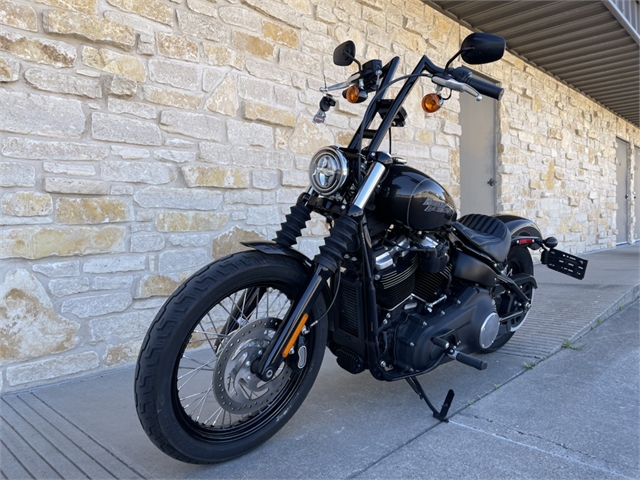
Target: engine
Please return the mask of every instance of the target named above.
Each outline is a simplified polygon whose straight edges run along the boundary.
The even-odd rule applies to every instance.
[[[376,293],[378,305],[384,309],[392,310],[405,301],[414,297],[425,302],[433,302],[443,294],[451,278],[451,268],[449,264],[448,245],[447,240],[440,240],[434,235],[426,235],[417,239],[410,239],[402,233],[379,241],[379,245],[373,249],[375,260],[375,267]]]
[[[478,287],[467,286],[460,289],[454,298],[441,303],[432,312],[417,307],[400,311],[393,323],[393,334],[392,351],[388,352],[390,360],[404,372],[420,371],[429,368],[443,353],[441,349],[433,344],[431,338],[436,337],[443,338],[463,352],[473,352],[490,346],[496,338],[499,327],[499,317],[495,310],[494,303],[489,291]]]
[[[403,374],[425,370],[442,357],[442,349],[433,345],[432,337],[442,337],[459,347],[460,351],[471,352],[489,347],[496,338],[499,327],[499,320],[490,291],[484,288],[455,280],[452,275],[453,270],[449,253],[450,247],[447,239],[432,233],[417,236],[404,228],[387,230],[385,234],[373,237],[373,254],[375,261],[374,279],[380,332],[379,345],[384,351],[385,364]],[[338,321],[334,327],[332,348],[341,366],[352,373],[359,373],[366,368],[364,341],[366,337],[360,315],[364,310],[362,281],[352,272],[345,272],[340,285],[341,294]]]

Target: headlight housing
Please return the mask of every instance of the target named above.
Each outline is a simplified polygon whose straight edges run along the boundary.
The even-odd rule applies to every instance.
[[[309,174],[311,184],[314,190],[320,194],[326,196],[334,194],[345,184],[349,172],[347,159],[337,147],[333,146],[329,146],[321,149],[314,155],[310,163]]]

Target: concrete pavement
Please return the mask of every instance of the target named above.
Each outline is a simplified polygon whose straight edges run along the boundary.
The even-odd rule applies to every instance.
[[[640,243],[585,256],[589,262],[586,278],[581,282],[539,266],[535,267],[539,287],[529,319],[501,352],[485,356],[490,367],[482,373],[452,361],[420,379],[434,403],[439,405],[450,387],[456,391],[448,425],[439,423],[405,382],[381,383],[366,373],[354,376],[340,369],[328,351],[316,384],[298,413],[276,436],[257,450],[235,461],[213,466],[197,466],[180,463],[162,454],[146,437],[139,424],[133,402],[133,371],[131,367],[95,376],[3,396],[0,402],[0,474],[4,478],[361,478],[640,478],[639,456],[640,308]]]

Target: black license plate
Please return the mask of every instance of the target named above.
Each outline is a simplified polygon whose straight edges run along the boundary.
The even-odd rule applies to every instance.
[[[587,260],[580,258],[556,249],[552,249],[543,253],[542,263],[546,264],[551,269],[581,280],[584,278],[588,262]]]

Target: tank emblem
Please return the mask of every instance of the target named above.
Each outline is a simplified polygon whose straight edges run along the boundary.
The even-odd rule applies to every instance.
[[[446,203],[442,201],[435,199],[430,198],[426,198],[422,205],[425,207],[424,212],[433,212],[447,214],[451,214],[452,210],[450,206]]]

